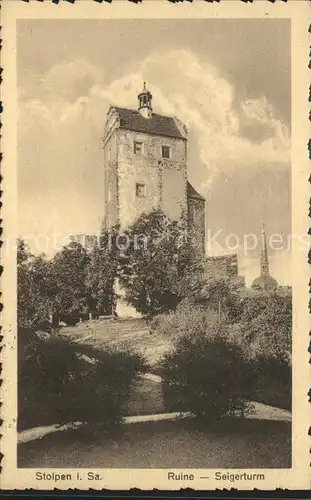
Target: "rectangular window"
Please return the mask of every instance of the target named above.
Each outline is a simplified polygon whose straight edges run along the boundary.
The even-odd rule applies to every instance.
[[[141,183],[137,183],[136,186],[136,196],[139,197],[145,197],[146,195],[146,185]]]
[[[164,145],[162,145],[162,157],[168,159],[171,157],[171,150],[170,146]]]
[[[134,154],[139,155],[143,154],[142,153],[143,147],[143,143],[141,142],[134,141]]]

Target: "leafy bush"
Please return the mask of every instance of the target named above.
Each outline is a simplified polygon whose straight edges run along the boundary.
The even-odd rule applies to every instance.
[[[245,401],[247,397],[249,381],[248,379],[249,367],[243,358],[242,350],[228,341],[227,326],[216,314],[210,311],[206,311],[201,307],[193,306],[189,303],[178,309],[174,317],[169,318],[170,329],[178,329],[179,333],[173,350],[164,357],[159,366],[159,370],[164,380],[164,399],[169,410],[189,411],[198,417],[217,418],[237,409],[243,409],[246,405]]]
[[[276,359],[290,365],[291,364],[292,330],[292,306],[290,297],[285,297],[271,296],[266,299],[266,306],[255,315],[250,316],[247,322],[241,323],[241,330],[245,347],[249,347],[248,352],[248,356],[253,359],[263,357],[267,359]]]
[[[226,316],[231,323],[238,321],[242,312],[242,305],[235,281],[236,280],[225,277],[214,277],[204,280],[200,291],[194,298],[195,302],[209,309]]]
[[[130,391],[140,372],[145,370],[145,363],[143,358],[137,354],[123,350],[96,352],[91,348],[81,348],[66,342],[60,337],[47,334],[36,334],[31,330],[23,330],[19,335],[19,428],[70,421],[95,422],[102,423],[104,427],[117,422],[122,418],[122,408],[128,399]]]
[[[292,393],[292,372],[291,365],[282,359],[268,357],[266,356],[258,356],[252,364],[253,368],[253,376],[254,382],[250,388],[250,396],[253,400],[274,406],[284,408],[291,411]]]
[[[291,397],[292,375],[291,371],[292,329],[292,308],[291,297],[286,296],[268,295],[249,299],[243,303],[243,312],[240,323],[230,328],[230,341],[241,346],[245,359],[249,361],[253,368],[253,384],[250,388],[250,398],[268,404],[282,407],[291,410]]]
[[[174,343],[174,350],[163,361],[159,368],[165,380],[164,388],[168,407],[177,410],[190,410],[199,415],[201,407],[210,414],[223,414],[228,410],[241,405],[245,399],[258,401],[268,404],[290,409],[291,405],[291,300],[287,297],[262,297],[257,301],[244,302],[242,315],[243,321],[233,322],[230,314],[215,313],[214,308],[196,304],[193,300],[183,300],[178,306],[176,311],[160,315],[153,320],[152,327]]]
[[[154,317],[150,324],[152,329],[159,331],[163,335],[175,340],[181,336],[189,334],[194,335],[207,333],[212,339],[216,336],[225,335],[224,326],[226,323],[226,318],[224,315],[220,315],[202,305],[198,305],[191,299],[186,298],[182,300],[177,307],[175,312],[171,311]]]

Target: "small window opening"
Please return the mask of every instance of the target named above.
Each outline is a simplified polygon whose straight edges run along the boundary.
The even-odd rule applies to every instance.
[[[139,197],[145,197],[146,195],[146,185],[141,183],[136,183],[136,196]]]
[[[139,155],[143,154],[142,153],[143,146],[142,142],[139,142],[135,141],[134,144],[134,154]]]
[[[162,157],[168,159],[171,157],[170,152],[170,146],[163,145],[162,148]]]

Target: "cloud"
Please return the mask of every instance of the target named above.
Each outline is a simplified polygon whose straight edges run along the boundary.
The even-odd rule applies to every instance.
[[[143,61],[138,71],[112,83],[108,88],[95,87],[92,93],[124,106],[136,106],[135,97],[143,79],[147,81],[154,94],[156,109],[165,114],[176,115],[183,121],[196,139],[200,154],[200,159],[205,167],[194,175],[204,191],[208,191],[218,173],[244,168],[248,169],[260,164],[265,168],[271,168],[271,165],[282,165],[288,167],[290,159],[290,141],[287,127],[274,117],[273,107],[263,95],[260,99],[250,99],[236,103],[234,86],[223,77],[214,66],[206,62],[202,64],[192,52],[178,50],[163,54],[154,54]]]
[[[103,186],[104,180],[101,144],[106,114],[111,104],[137,108],[137,95],[145,79],[154,97],[154,110],[159,113],[178,116],[189,129],[189,178],[204,195],[225,178],[241,175],[241,192],[244,188],[242,176],[253,170],[255,179],[258,172],[288,170],[290,165],[290,141],[287,127],[275,117],[273,106],[264,95],[258,99],[237,100],[235,87],[209,62],[200,60],[192,52],[184,50],[174,50],[170,52],[151,54],[130,72],[111,82],[106,82],[104,69],[98,68],[81,59],[56,65],[43,75],[37,75],[27,71],[20,77],[19,136],[19,154],[20,232],[88,232],[97,231],[104,214]],[[48,218],[53,210],[53,221]]]
[[[84,95],[87,95],[91,87],[96,84],[100,84],[103,80],[103,70],[93,65],[82,59],[78,59],[71,62],[61,63],[57,64],[52,67],[43,75],[34,73],[28,70],[24,71],[20,77],[20,81],[22,81],[22,88],[27,94],[29,98],[41,96],[42,99],[48,100],[49,96],[53,100],[73,101]]]
[[[248,168],[259,162],[285,164],[289,163],[290,144],[286,127],[274,118],[273,106],[268,103],[265,96],[256,100],[249,99],[244,102],[235,103],[235,87],[219,74],[217,68],[207,62],[201,63],[194,54],[184,51],[173,51],[167,55],[161,54],[152,56],[142,64],[142,72],[155,89],[156,101],[162,111],[178,115],[197,136],[201,154],[201,159],[206,167],[206,173],[210,175],[218,171],[239,168],[246,164]],[[257,125],[259,120],[261,126],[266,128],[267,136],[263,141],[255,142],[244,136],[241,132],[242,124],[246,121]]]
[[[257,142],[262,142],[272,137],[274,138],[274,146],[278,149],[289,152],[290,144],[289,132],[288,127],[274,117],[274,110],[272,106],[268,101],[266,97],[262,97],[259,99],[248,99],[241,103],[240,110],[240,123],[245,135]],[[249,135],[253,130],[254,134]]]
[[[258,99],[235,103],[235,89],[227,80],[220,75],[215,67],[207,62],[201,63],[193,53],[181,49],[164,54],[153,54],[143,61],[134,73],[128,74],[106,85],[103,82],[102,71],[82,60],[59,64],[51,68],[41,80],[42,93],[37,91],[38,76],[35,87],[36,93],[43,96],[41,103],[39,97],[30,96],[29,100],[24,100],[24,106],[32,113],[39,113],[41,108],[43,120],[53,118],[60,128],[74,125],[75,120],[81,124],[87,118],[93,125],[102,126],[104,117],[101,113],[107,109],[110,104],[116,104],[121,106],[136,107],[137,101],[136,97],[143,80],[147,80],[153,92],[155,108],[163,113],[178,116],[188,127],[196,137],[199,144],[201,159],[207,168],[206,173],[210,176],[216,171],[239,167],[245,164],[251,165],[259,162],[285,164],[289,162],[290,144],[287,127],[274,117],[273,107],[264,96]],[[265,128],[266,134],[263,141],[252,140],[240,132],[248,126]]]

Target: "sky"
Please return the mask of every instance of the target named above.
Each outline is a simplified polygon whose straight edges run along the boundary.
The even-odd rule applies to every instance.
[[[249,233],[259,236],[263,219],[268,236],[278,234],[286,241],[291,231],[291,175],[290,152],[291,113],[290,64],[290,25],[288,20],[256,19],[251,20],[195,19],[123,20],[19,20],[17,27],[17,66],[19,102],[18,141],[19,234],[27,237],[32,248],[51,253],[67,234],[98,232],[104,216],[104,172],[102,142],[106,114],[111,104],[137,109],[137,96],[144,80],[153,95],[154,112],[177,116],[188,127],[188,179],[206,199],[207,228],[211,243],[207,250],[214,255],[235,251],[235,245],[239,245],[240,274],[245,274],[248,284],[259,272],[259,247],[244,254],[242,242]],[[269,248],[271,273],[282,284],[290,284],[290,253],[287,246],[280,244],[277,250]]]

